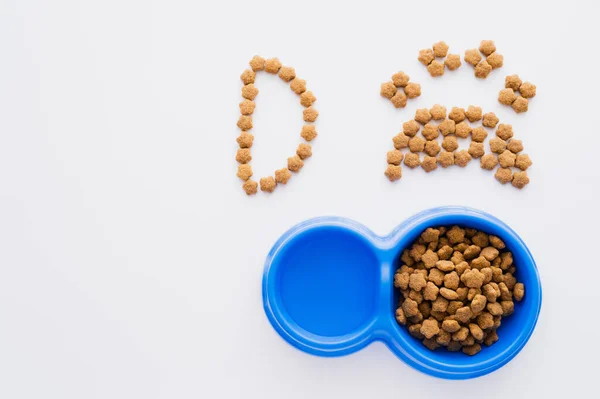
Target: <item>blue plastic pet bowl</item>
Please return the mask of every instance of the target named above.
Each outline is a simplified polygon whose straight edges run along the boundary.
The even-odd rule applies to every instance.
[[[500,220],[486,213],[465,207],[439,207],[422,212],[405,221],[388,236],[379,237],[357,222],[337,217],[325,217],[308,220],[292,228],[277,241],[267,258],[263,278],[263,298],[266,315],[274,328],[288,343],[305,352],[321,356],[338,356],[350,354],[377,340],[383,341],[398,357],[417,370],[436,377],[451,379],[466,379],[485,375],[501,367],[515,357],[527,342],[534,329],[540,312],[542,296],[540,279],[534,260],[525,244],[513,230]],[[526,286],[525,299],[515,303],[514,314],[503,319],[498,331],[499,341],[489,347],[483,346],[482,351],[473,357],[460,352],[449,352],[442,348],[432,352],[410,334],[406,328],[397,324],[395,314],[398,298],[393,286],[393,278],[402,250],[409,245],[428,227],[454,224],[474,228],[500,237],[512,253],[517,270],[516,278]]]

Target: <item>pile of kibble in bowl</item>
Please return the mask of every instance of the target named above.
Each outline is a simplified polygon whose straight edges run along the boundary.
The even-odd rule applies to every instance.
[[[410,334],[421,341],[431,351],[443,346],[449,351],[462,351],[469,355],[476,355],[481,349],[481,343],[490,346],[499,340],[497,329],[501,324],[501,319],[514,313],[514,301],[522,301],[525,291],[524,285],[516,280],[512,253],[506,249],[505,243],[498,237],[474,229],[454,226],[448,227],[427,228],[409,248],[404,250],[400,258],[401,266],[395,273],[394,286],[399,292],[400,299],[396,313],[396,320],[400,325],[407,326]]]

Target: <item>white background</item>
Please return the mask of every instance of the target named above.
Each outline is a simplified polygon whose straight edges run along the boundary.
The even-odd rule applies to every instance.
[[[593,1],[472,3],[430,1],[345,3],[341,6],[321,1],[283,2],[119,1],[46,1],[0,0],[0,398],[300,398],[433,397],[442,393],[446,398],[577,396],[596,391],[598,348],[598,193],[600,177],[596,156],[598,145],[598,3]],[[384,235],[407,217],[426,208],[452,204],[471,206],[490,212],[507,222],[522,236],[537,260],[545,292],[538,327],[525,349],[505,367],[480,379],[458,382],[435,379],[412,370],[378,342],[348,357],[328,359],[310,356],[292,348],[273,331],[262,310],[261,283],[263,262],[273,242],[293,224],[314,216],[339,215],[354,219]],[[276,56],[295,69],[317,96],[319,136],[303,171],[272,195],[245,196],[236,177],[235,154],[241,83],[238,78],[253,55]],[[391,139],[418,108],[435,105],[479,105],[511,124],[535,163],[529,172],[531,184],[522,191],[498,183],[474,161],[465,169],[438,170],[430,174],[405,169],[403,179],[392,185],[384,176],[386,151],[392,148]],[[300,141],[301,110],[297,97],[277,77],[260,74],[252,165],[258,178],[284,166]],[[488,38],[494,39],[506,65],[483,80],[476,80],[469,64],[434,80],[417,60],[417,51],[443,38],[459,54]],[[530,112],[519,116],[495,100],[507,74],[515,73],[537,85],[539,95],[530,102]],[[379,84],[401,69],[422,85],[423,95],[401,111],[379,96]]]

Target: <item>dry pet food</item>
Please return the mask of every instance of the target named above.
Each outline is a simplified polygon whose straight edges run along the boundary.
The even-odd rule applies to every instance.
[[[498,101],[502,104],[511,106],[516,113],[520,113],[527,112],[528,110],[529,99],[535,97],[536,93],[536,86],[529,82],[523,82],[518,75],[508,75],[505,79],[505,88],[499,91]]]
[[[455,54],[448,54],[449,47],[445,42],[441,41],[434,44],[431,49],[423,49],[419,51],[418,59],[422,64],[426,66],[428,71],[432,77],[438,77],[443,75],[446,67],[450,70],[457,70],[461,65],[460,56]],[[435,59],[438,58],[445,58],[442,62]]]
[[[247,195],[253,195],[257,193],[259,185],[261,191],[270,193],[274,191],[278,184],[286,184],[292,176],[291,172],[297,172],[304,166],[304,160],[312,156],[312,147],[308,144],[300,143],[293,157],[288,158],[288,167],[276,170],[274,176],[263,177],[257,182],[249,179],[253,176],[252,167],[248,164],[252,159],[250,150],[255,137],[247,131],[253,128],[252,118],[256,105],[254,100],[260,92],[254,85],[257,71],[264,71],[273,74],[277,74],[284,82],[289,83],[291,90],[300,96],[300,102],[305,108],[303,112],[303,118],[305,122],[310,122],[302,126],[301,137],[309,143],[317,137],[315,126],[309,123],[316,121],[319,114],[317,110],[312,106],[316,99],[312,92],[307,90],[306,81],[297,77],[294,67],[283,66],[277,58],[265,59],[259,56],[254,56],[249,63],[251,69],[245,70],[240,77],[243,84],[242,91],[243,100],[239,105],[241,115],[238,120],[237,125],[242,131],[236,140],[239,148],[236,154],[236,161],[240,164],[236,175],[244,181],[243,188]]]
[[[395,108],[404,108],[407,104],[408,99],[415,98],[421,95],[421,89],[419,84],[410,81],[410,76],[401,71],[392,75],[392,80],[381,84],[380,89],[380,95],[390,100]]]
[[[503,67],[503,56],[496,51],[496,46],[492,40],[483,40],[480,44],[479,49],[472,49],[466,50],[464,57],[464,61],[475,67],[474,72],[476,77],[484,79],[488,76],[493,69],[497,69]]]
[[[514,264],[512,254],[500,238],[477,230],[458,226],[427,228],[415,242],[401,253],[399,267],[394,276],[394,285],[399,301],[395,313],[397,322],[406,328],[413,337],[422,341],[425,346],[432,351],[444,346],[448,351],[460,351],[472,357],[482,350],[482,345],[491,346],[500,339],[498,330],[504,317],[508,317],[515,312],[515,301],[520,302],[526,295],[525,286],[515,276],[519,266]],[[428,159],[425,171],[433,167]],[[519,184],[526,179],[526,175],[519,178]]]

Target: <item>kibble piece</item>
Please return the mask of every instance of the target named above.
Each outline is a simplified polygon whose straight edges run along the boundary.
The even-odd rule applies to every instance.
[[[421,167],[428,173],[436,169],[437,169],[437,161],[435,157],[426,155],[423,160],[421,164]]]
[[[401,260],[406,264],[402,266],[401,269],[404,268],[405,265],[407,267],[404,269],[410,269],[410,266],[414,265],[415,262],[414,261],[410,255],[410,253],[408,249],[405,249],[402,254],[401,259]],[[411,268],[410,272],[411,274],[413,270]]]
[[[403,132],[407,135],[411,137],[415,136],[419,130],[420,126],[415,120],[411,120],[406,122],[403,125]]]
[[[438,156],[437,160],[441,167],[444,168],[454,165],[454,153],[452,152],[442,151]]]
[[[314,125],[304,125],[302,128],[301,133],[301,137],[305,139],[305,140],[309,142],[316,138],[318,134],[317,135],[316,129]]]
[[[434,56],[437,57],[442,57],[440,58],[446,57],[447,53],[448,53],[449,47],[444,41],[440,41],[432,45]]]
[[[396,94],[397,90],[397,89],[393,82],[386,82],[381,84],[380,94],[384,97],[390,99]]]
[[[412,99],[413,98],[419,97],[421,94],[421,88],[420,84],[412,82],[410,82],[405,86],[404,91],[408,98]]]
[[[304,160],[309,157],[312,156],[312,149],[310,145],[309,144],[301,143],[298,147],[296,151],[296,154],[303,160]]]
[[[291,67],[282,66],[279,71],[279,77],[286,82],[289,82],[293,80],[296,76],[295,69]]]
[[[252,147],[254,136],[248,132],[242,131],[240,135],[236,140],[240,148],[248,148]]]
[[[429,72],[432,77],[436,77],[443,76],[445,68],[444,64],[436,60],[433,60],[427,67],[428,72]]]
[[[527,154],[518,154],[516,158],[515,165],[518,168],[524,171],[529,168],[532,164],[532,162]]]
[[[508,105],[512,105],[515,100],[517,99],[517,95],[516,94],[512,88],[507,88],[500,90],[498,98],[498,100],[501,104]]]
[[[464,353],[468,355],[473,356],[480,352],[481,350],[481,345],[477,343],[472,344],[474,345],[467,346],[463,346],[462,350],[463,352]]]
[[[471,288],[479,288],[483,285],[484,277],[483,273],[476,269],[472,269],[464,272],[461,277],[461,280],[466,287]]]
[[[465,238],[466,230],[458,226],[454,226],[446,232],[446,236],[448,237],[450,243],[452,244],[456,244],[464,242]]]
[[[250,100],[254,100],[260,91],[253,85],[255,84],[246,84],[242,89],[242,96],[246,99]]]
[[[425,140],[420,137],[416,136],[417,137],[412,137],[409,141],[408,146],[411,152],[415,153],[424,151],[425,145]]]
[[[466,260],[470,260],[479,256],[481,249],[479,246],[475,245],[470,245],[464,252],[464,257]]]
[[[484,268],[488,267],[491,265],[489,261],[484,257],[480,255],[480,256],[476,258],[471,261],[471,267],[480,270]]]
[[[519,77],[519,76],[515,74],[516,75],[509,75],[505,77],[505,87],[511,89],[517,92],[522,84],[522,80]]]
[[[247,195],[253,195],[257,193],[258,189],[258,184],[256,181],[250,180],[248,180],[244,183],[243,188]]]
[[[401,71],[392,75],[392,80],[395,86],[398,87],[405,87],[408,83],[410,79],[409,75]]]
[[[431,140],[426,142],[424,152],[431,157],[435,157],[436,156],[440,153],[441,149],[438,141],[436,140]]]
[[[465,51],[464,61],[474,66],[478,65],[481,61],[482,60],[482,56],[481,55],[477,49],[469,49]]]
[[[240,164],[238,167],[238,171],[236,175],[241,179],[245,181],[249,179],[253,174],[252,170],[250,165],[246,164]]]
[[[402,91],[397,91],[396,93],[391,99],[392,104],[397,108],[404,108],[407,104],[407,100],[408,98],[406,94]]]
[[[500,250],[505,248],[505,244],[499,237],[492,235],[490,235],[489,238],[490,244],[495,247],[495,248]]]
[[[503,57],[502,55],[497,53],[498,52],[493,52],[493,53],[488,56],[487,56],[486,60],[487,62],[493,69],[497,69],[502,67],[503,65]]]
[[[491,65],[485,60],[484,60],[480,62],[475,66],[475,75],[477,78],[481,78],[483,79],[487,77],[492,70],[493,69]]]
[[[402,152],[398,150],[391,150],[393,151],[388,151],[387,156],[387,160],[388,164],[396,165],[400,165],[402,161],[404,156]]]
[[[268,176],[270,177],[261,178],[260,181],[260,187],[261,191],[270,193],[273,192],[276,187],[277,184],[275,180],[272,176]]]
[[[265,71],[269,73],[275,74],[278,73],[282,66],[281,62],[276,58],[270,58],[272,59],[267,59],[265,62]]]
[[[471,318],[473,315],[471,310],[469,306],[465,306],[456,310],[455,315],[454,315],[456,319],[457,320],[463,323],[467,323]]]
[[[483,115],[483,119],[482,124],[486,127],[495,128],[499,121],[499,118],[492,112],[490,112]]]
[[[525,171],[518,171],[520,172],[515,172],[513,176],[512,185],[517,188],[521,189],[527,185],[530,181]]]
[[[251,116],[243,115],[242,114],[238,120],[237,125],[241,130],[246,131],[252,129],[253,125]]]
[[[437,242],[439,238],[440,234],[440,230],[432,228],[427,228],[421,235],[422,240],[427,243],[433,242]]]
[[[440,345],[444,346],[448,345],[451,341],[451,334],[443,330],[440,330],[437,335],[436,338],[436,342]]]
[[[418,61],[419,60],[423,65],[427,66],[436,58],[432,49],[423,49],[419,51]]]
[[[496,342],[497,342],[499,338],[495,330],[491,330],[493,331],[488,332],[484,340],[484,342],[486,346],[490,346]]]
[[[265,59],[257,55],[256,55],[250,60],[249,64],[254,72],[264,70],[265,66]]]
[[[416,273],[411,274],[409,278],[409,287],[415,291],[421,291],[427,284],[427,280],[426,282],[425,278],[422,273],[418,273],[414,272]]]
[[[500,266],[502,270],[507,270],[513,264],[513,260],[512,253],[510,252],[505,252],[500,255],[502,262]]]
[[[252,160],[252,155],[251,157],[250,149],[246,148],[242,148],[237,150],[236,159],[237,162],[242,164],[246,164]]]
[[[499,161],[500,165],[502,168],[506,168],[513,167],[515,164],[516,159],[516,155],[510,151],[506,150],[500,154],[499,157]]]
[[[289,180],[291,178],[291,174],[290,172],[287,168],[283,168],[275,171],[275,179],[278,184],[286,184]]]
[[[458,299],[458,295],[456,292],[456,291],[443,287],[442,289],[441,287],[439,293],[445,298],[449,300],[454,300]]]
[[[478,325],[484,330],[491,328],[494,326],[494,321],[493,317],[490,313],[484,312],[478,316],[476,320]]]
[[[496,131],[496,135],[500,138],[504,140],[507,140],[513,137],[513,132],[512,125],[508,124],[499,124],[497,129]]]
[[[485,151],[483,143],[471,142],[470,146],[468,150],[469,154],[474,158],[478,158],[482,157],[485,153]]]
[[[451,258],[453,251],[452,247],[448,245],[444,245],[438,249],[438,255],[441,260],[448,260]]]
[[[408,272],[396,272],[395,276],[394,277],[394,287],[399,288],[402,290],[406,290],[408,287],[409,280],[410,276]]]
[[[503,168],[501,167],[496,171],[495,176],[496,180],[498,180],[501,184],[505,184],[511,182],[513,178],[511,169],[509,168]]]
[[[522,151],[523,151],[524,148],[521,140],[511,139],[508,144],[507,147],[508,150],[515,154],[517,154]]]
[[[317,110],[311,106],[309,107],[304,109],[303,112],[303,118],[305,122],[314,122],[317,118],[319,114]]]
[[[288,159],[288,169],[293,172],[298,172],[304,165],[304,163],[301,158],[297,155],[294,156],[289,158]]]
[[[482,287],[482,293],[486,298],[488,303],[489,302],[496,302],[497,297],[496,292],[493,287],[490,283],[486,284]]]
[[[306,82],[304,79],[296,78],[291,81],[290,86],[291,90],[295,93],[300,95],[306,91]]]
[[[461,62],[460,55],[456,54],[449,54],[444,61],[444,63],[449,70],[453,71],[457,69],[461,66]]]
[[[436,104],[430,109],[430,113],[432,117],[432,119],[437,120],[444,120],[446,117],[446,111],[447,113],[446,107],[443,106],[438,104]]]
[[[442,329],[447,332],[452,333],[456,332],[456,331],[460,330],[461,327],[457,320],[444,320],[442,323]]]
[[[311,91],[306,91],[300,95],[300,99],[301,105],[305,107],[309,107],[316,101],[316,97],[314,95]]]
[[[472,158],[470,154],[466,150],[462,150],[460,151],[459,151],[454,154],[454,158],[455,164],[461,167],[465,167],[471,160]]]
[[[424,318],[429,318],[431,314],[431,303],[427,301],[425,301],[420,304],[419,305],[419,310],[421,314],[422,314]]]
[[[502,308],[503,314],[502,312],[502,316],[507,316],[511,315],[514,311],[514,302],[512,301],[501,301],[500,304]]]
[[[454,270],[453,272],[447,273],[444,277],[444,286],[449,289],[454,290],[458,289],[460,283],[460,279],[458,275]]]
[[[493,153],[502,154],[506,149],[507,145],[506,141],[505,141],[500,138],[496,137],[491,139],[490,139],[489,143],[490,149]]]
[[[449,272],[454,270],[455,266],[453,262],[451,261],[443,260],[439,260],[441,261],[436,262],[436,266],[440,271],[445,272]]]
[[[486,56],[486,57],[491,55],[492,53],[496,51],[496,47],[494,41],[492,40],[484,40],[480,42],[479,50],[480,52]]]
[[[513,290],[515,285],[517,282],[516,278],[509,272],[504,277],[504,281],[503,281],[507,286],[510,289],[508,290]]]
[[[420,332],[421,325],[422,324],[419,323],[409,326],[409,333],[414,337],[418,339],[423,339],[424,337]]]
[[[455,136],[447,136],[443,138],[442,146],[446,151],[451,152],[455,151],[458,147],[459,145],[457,140]]]
[[[470,105],[465,113],[465,115],[470,122],[472,123],[478,121],[482,119],[482,111],[481,107]]]
[[[438,295],[437,299],[432,302],[432,313],[435,312],[445,312],[449,303],[447,299],[440,295]]]
[[[423,321],[420,331],[426,338],[431,338],[439,333],[439,325],[437,321],[435,320],[428,319]]]
[[[414,244],[409,252],[411,256],[415,261],[415,262],[419,262],[421,259],[422,255],[426,252],[426,248],[424,245],[420,244]]]
[[[240,103],[239,102],[239,107],[242,114],[243,115],[249,115],[253,114],[255,107],[255,103],[252,101],[245,99],[245,100]]]
[[[404,160],[404,164],[411,169],[420,166],[421,161],[420,160],[419,155],[416,153],[409,153],[405,155]]]
[[[431,339],[425,339],[422,341],[425,347],[426,346],[429,350],[433,351],[439,347],[439,346],[436,341],[437,340]]]
[[[438,297],[439,289],[433,282],[429,281],[426,286],[423,292],[423,296],[425,300],[431,301],[435,301]]]
[[[494,247],[493,246],[489,246],[482,249],[481,254],[484,258],[491,262],[493,260],[499,255],[499,251]]]
[[[453,334],[452,339],[455,341],[464,341],[467,337],[469,333],[469,332],[468,328],[464,327],[461,327],[458,331]]]
[[[459,296],[458,299],[459,301],[463,301],[467,300],[468,292],[469,289],[466,287],[459,287],[456,291]]]
[[[462,138],[467,138],[472,131],[472,127],[465,121],[463,121],[455,125],[455,133],[457,137]]]
[[[451,111],[448,116],[448,118],[453,120],[458,124],[463,121],[464,121],[466,117],[464,109],[459,107],[453,107]]]
[[[427,108],[423,108],[421,109],[417,109],[415,116],[415,120],[423,125],[427,124],[432,118],[430,112]]]
[[[531,98],[535,97],[536,93],[536,86],[533,84],[529,82],[525,82],[519,86],[519,91],[522,97],[527,98]]]
[[[409,298],[408,298],[403,302],[402,307],[406,316],[409,317],[415,316],[419,313],[418,309],[418,305],[417,302]]]
[[[470,307],[471,305],[471,310],[474,314],[478,314],[483,311],[486,307],[487,302],[487,298],[483,295],[479,294],[475,294],[473,298]]]
[[[508,301],[512,300],[512,294],[504,282],[500,282],[502,283],[498,283],[499,288],[501,293],[500,298],[504,301]]]
[[[489,236],[485,233],[481,232],[477,232],[472,238],[472,240],[473,244],[478,246],[482,248],[488,246],[489,240]]]
[[[423,137],[427,140],[433,140],[437,138],[439,136],[438,127],[432,123],[426,123],[424,126],[422,133]]]
[[[495,302],[493,303],[489,303],[486,308],[489,313],[494,316],[499,316],[503,315],[504,312],[502,307],[500,303]]]
[[[464,255],[460,252],[457,250],[455,250],[451,258],[451,261],[456,265],[458,265],[464,261]],[[461,244],[455,245],[457,248],[463,245]]]
[[[471,323],[469,325],[469,329],[471,333],[471,334],[477,341],[481,341],[483,340],[485,336],[484,332],[477,324]]]
[[[245,85],[249,84],[254,83],[256,75],[256,74],[254,71],[250,70],[246,70],[241,74],[240,78],[244,84]]]
[[[399,133],[398,135],[394,136],[392,140],[393,140],[394,146],[396,149],[400,149],[408,147],[408,144],[410,137],[409,137],[403,133]]]
[[[399,324],[404,325],[406,324],[407,320],[406,316],[403,309],[400,307],[396,309],[396,319]]]
[[[454,134],[455,132],[456,126],[454,121],[450,119],[445,119],[438,127],[438,128],[440,132],[443,136],[447,136],[450,134]]]
[[[443,272],[436,268],[432,269],[431,269],[428,276],[428,280],[434,283],[435,285],[440,286],[442,285],[445,274]]]
[[[511,106],[516,113],[522,113],[528,111],[528,100],[522,96],[518,96],[512,104]]]

